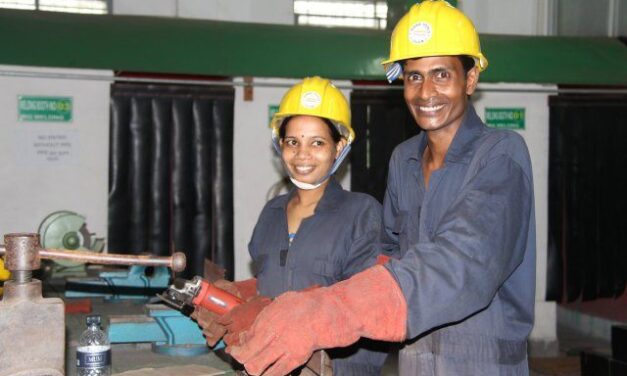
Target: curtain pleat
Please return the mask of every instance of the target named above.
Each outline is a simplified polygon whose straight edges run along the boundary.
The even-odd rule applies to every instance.
[[[172,102],[173,114],[173,120],[172,191],[172,226],[174,247],[178,250],[185,251],[188,257],[187,271],[196,270],[194,261],[196,252],[189,252],[193,249],[192,226],[193,203],[192,174],[194,169],[192,165],[192,130],[191,101],[177,98]]]
[[[149,217],[148,228],[148,249],[152,254],[163,256],[170,254],[171,234],[170,227],[171,221],[170,193],[170,179],[172,172],[170,157],[171,153],[172,117],[172,108],[166,99],[154,98],[151,101],[151,115],[153,126],[150,133],[152,148],[149,160],[150,166],[150,183],[149,196],[153,215]]]
[[[109,172],[108,220],[108,237],[109,249],[115,252],[124,252],[128,243],[128,236],[129,218],[127,215],[129,205],[128,184],[128,172],[129,137],[130,129],[128,125],[130,122],[130,101],[124,98],[114,96],[111,98],[110,135]]]
[[[214,221],[212,234],[216,240],[212,242],[212,258],[220,265],[231,265],[227,270],[227,277],[233,278],[234,253],[227,248],[229,244],[233,244],[234,234],[232,225],[233,221],[233,152],[232,148],[233,142],[232,122],[233,122],[232,111],[228,111],[229,104],[224,101],[215,101],[211,116],[214,125],[210,130],[213,147],[210,151],[210,160],[212,175],[212,200],[214,204],[212,214]]]
[[[130,162],[128,171],[130,186],[130,209],[129,214],[130,220],[128,249],[135,253],[142,253],[150,251],[147,247],[147,230],[149,202],[149,182],[148,178],[149,174],[150,136],[150,130],[152,126],[150,106],[150,100],[147,98],[131,98],[131,104],[130,133]]]
[[[227,269],[228,276],[233,277],[233,233],[232,154],[233,88],[164,86],[131,84],[112,84],[111,118],[108,249],[124,253],[150,253],[156,255],[168,255],[175,251],[184,251],[188,259],[187,269],[181,276],[189,277],[204,274],[204,259],[209,259]]]
[[[190,262],[203,267],[205,255],[212,255],[208,257],[215,262],[220,263],[211,253],[211,241],[215,238],[211,236],[212,226],[212,202],[211,198],[212,182],[212,170],[210,160],[211,156],[210,151],[217,146],[211,138],[211,129],[217,126],[212,120],[211,116],[213,105],[213,101],[199,100],[194,103],[192,111],[193,121],[193,155],[191,156],[195,172],[192,177],[191,187],[194,203],[190,229],[193,233],[194,249],[200,250]],[[212,127],[206,127],[205,124],[212,124]]]

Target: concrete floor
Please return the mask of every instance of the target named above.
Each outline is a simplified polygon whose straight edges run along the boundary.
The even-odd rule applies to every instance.
[[[595,350],[604,353],[609,353],[611,347],[609,341],[602,339],[595,338],[572,329],[568,327],[560,326],[557,331],[558,339],[558,347],[557,351],[546,352],[549,356],[543,356],[541,349],[530,349],[531,356],[529,360],[530,370],[530,376],[581,376],[579,353],[583,350]],[[392,352],[389,356],[383,371],[382,376],[398,376],[398,357],[396,352]]]

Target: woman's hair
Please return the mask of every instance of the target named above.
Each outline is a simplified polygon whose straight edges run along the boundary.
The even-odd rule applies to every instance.
[[[334,142],[337,143],[341,140],[342,136],[334,124],[328,119],[320,117],[320,118],[328,127],[330,131],[331,137]],[[281,124],[279,128],[279,139],[284,139],[285,137],[287,123],[295,116],[289,116],[284,119]]]

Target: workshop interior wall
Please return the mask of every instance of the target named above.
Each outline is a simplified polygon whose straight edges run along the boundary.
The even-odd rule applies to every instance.
[[[2,182],[0,186],[0,235],[15,232],[36,232],[43,219],[53,211],[68,210],[86,216],[89,230],[100,236],[106,236],[107,224],[108,158],[109,136],[109,81],[102,81],[31,77],[16,77],[0,76],[0,146],[0,174]],[[68,97],[72,99],[71,120],[66,122],[38,121],[18,121],[18,96],[35,96]],[[1,71],[29,70],[29,72],[66,74],[80,73],[110,76],[112,72],[102,71],[91,71],[44,68],[0,66]]]

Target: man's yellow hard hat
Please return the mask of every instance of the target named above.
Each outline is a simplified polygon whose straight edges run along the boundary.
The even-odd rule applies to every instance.
[[[399,65],[395,63],[408,59],[433,56],[447,56],[466,55],[474,58],[480,71],[486,70],[488,63],[487,59],[481,52],[478,34],[472,22],[462,12],[443,0],[426,0],[421,3],[413,5],[408,12],[399,21],[392,32],[389,58],[382,62],[390,81],[398,77],[401,73]]]
[[[330,120],[336,127],[340,134],[346,139],[348,144],[352,143],[355,136],[354,132],[351,126],[351,114],[349,104],[347,100],[341,92],[327,79],[316,76],[305,78],[300,82],[291,87],[284,96],[277,111],[271,120],[272,136],[273,143],[277,146],[279,139],[279,129],[284,119],[291,116],[304,115],[314,116]]]

